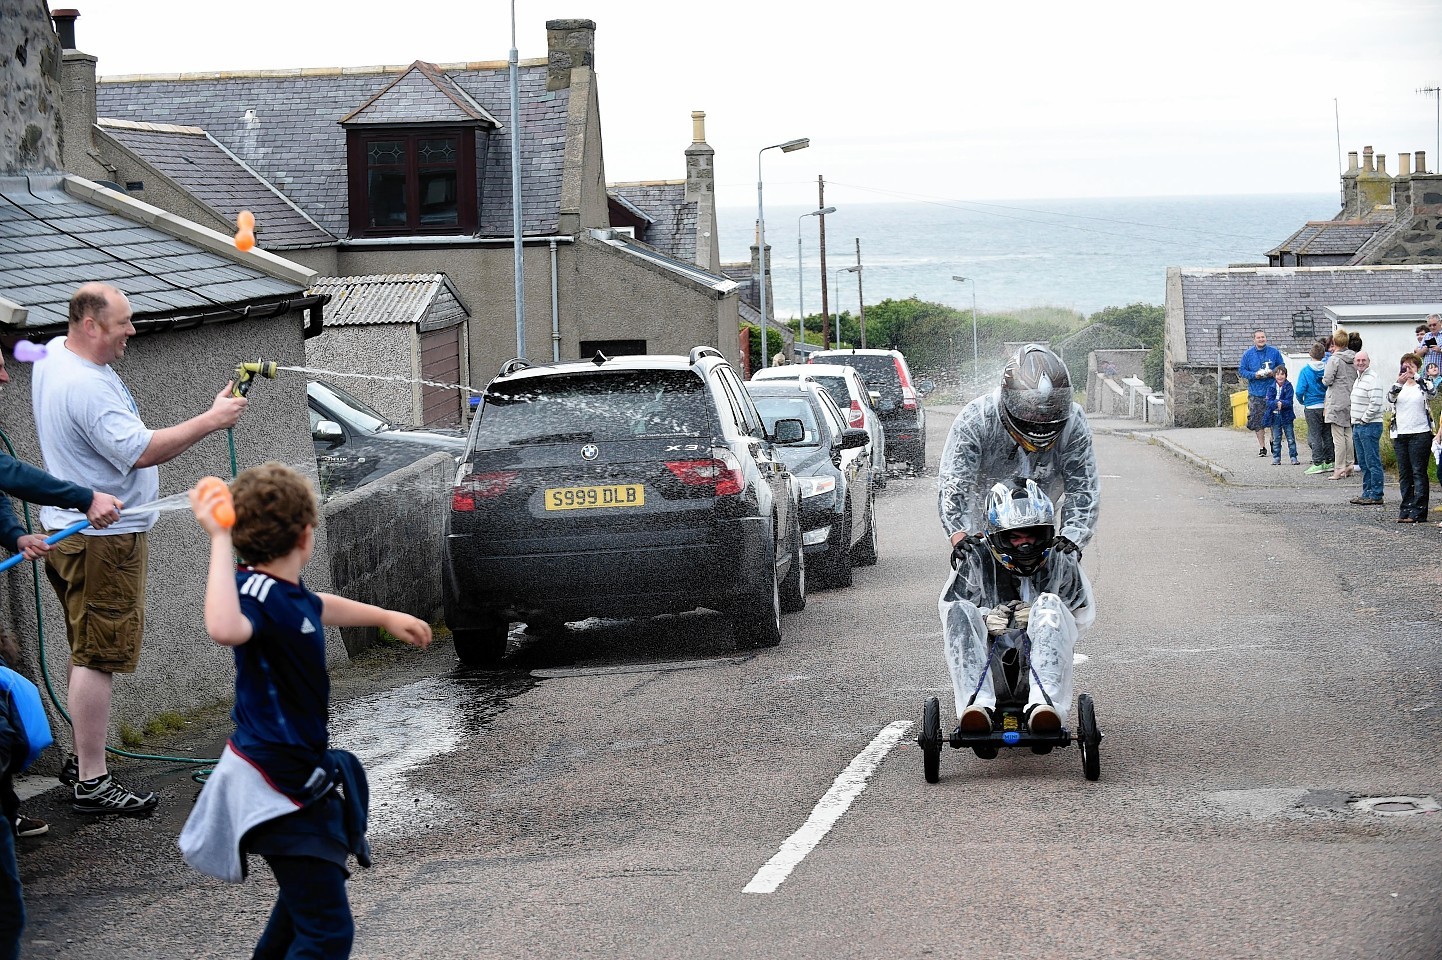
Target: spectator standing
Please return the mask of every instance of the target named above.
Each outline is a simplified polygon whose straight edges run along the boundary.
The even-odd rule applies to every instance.
[[[1435,362],[1426,364],[1425,379],[1431,384],[1434,394],[1442,385],[1442,366]]]
[[[0,788],[6,795],[14,796],[13,776],[24,770],[50,741],[50,728],[35,685],[8,667],[6,661],[17,662],[19,655],[18,645],[8,630],[0,630]],[[15,835],[7,825],[0,833],[0,960],[16,960],[20,955],[20,942],[25,924],[23,893],[16,856]]]
[[[1328,480],[1341,480],[1348,476],[1354,463],[1351,410],[1351,389],[1356,379],[1355,352],[1348,347],[1350,333],[1339,327],[1333,335],[1333,354],[1326,362],[1322,381],[1327,390],[1324,402],[1324,421],[1330,426],[1334,452],[1334,469]]]
[[[1400,491],[1399,523],[1425,522],[1428,512],[1429,490],[1427,463],[1433,436],[1433,426],[1429,401],[1434,392],[1431,383],[1419,375],[1421,360],[1416,354],[1406,354],[1401,358],[1398,378],[1387,392],[1387,402],[1393,413],[1390,433],[1396,454]]]
[[[1311,454],[1311,465],[1305,472],[1309,474],[1317,474],[1333,469],[1333,444],[1330,429],[1325,420],[1324,407],[1327,389],[1322,380],[1325,367],[1324,359],[1326,350],[1323,341],[1317,341],[1311,348],[1309,361],[1302,365],[1295,386],[1296,400],[1302,404],[1308,432],[1308,438]]]
[[[1264,420],[1272,431],[1271,447],[1274,466],[1280,464],[1281,444],[1284,434],[1287,441],[1291,465],[1299,465],[1294,428],[1295,416],[1294,398],[1296,393],[1288,378],[1287,368],[1282,365],[1275,368],[1273,383],[1269,386],[1266,398],[1267,411]]]
[[[1427,317],[1424,325],[1427,331],[1420,342],[1423,348],[1421,352],[1422,369],[1426,369],[1428,365],[1435,363],[1442,370],[1442,317],[1437,314],[1432,314]]]
[[[87,283],[71,296],[67,334],[49,341],[45,358],[35,364],[32,393],[36,431],[47,468],[59,478],[107,491],[132,508],[154,501],[158,493],[158,464],[169,461],[210,433],[235,425],[246,405],[245,398],[231,397],[229,383],[204,412],[175,426],[153,431],[142,422],[129,391],[110,365],[124,356],[128,339],[135,333],[130,305],[122,292],[107,284]],[[104,529],[89,528],[58,543],[47,556],[46,574],[64,609],[71,654],[67,702],[72,720],[75,755],[62,766],[61,780],[73,787],[73,809],[84,814],[148,815],[158,803],[154,793],[136,793],[109,776],[105,753],[115,673],[133,673],[138,664],[143,633],[148,531],[157,519],[153,512],[122,517]],[[47,506],[39,516],[47,532],[57,531],[82,518],[78,512]]]
[[[1355,355],[1356,378],[1351,391],[1351,415],[1353,423],[1353,435],[1358,463],[1361,469],[1363,486],[1361,495],[1352,499],[1351,503],[1361,505],[1383,505],[1383,476],[1380,454],[1380,440],[1385,399],[1383,389],[1372,367],[1368,352],[1362,351]]]
[[[1254,345],[1242,354],[1238,369],[1240,378],[1248,384],[1248,406],[1247,429],[1254,431],[1259,447],[1259,456],[1266,456],[1266,397],[1276,367],[1283,365],[1284,359],[1276,348],[1268,346],[1265,331],[1258,329],[1253,334]]]

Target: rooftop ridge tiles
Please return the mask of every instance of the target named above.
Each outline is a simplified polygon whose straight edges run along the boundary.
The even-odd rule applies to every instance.
[[[97,77],[97,83],[173,82],[245,79],[267,79],[333,76],[379,75],[408,71],[415,61],[410,64],[396,64],[338,67],[311,67],[226,71],[199,71],[189,72],[117,75]],[[442,72],[458,71],[473,72],[508,69],[509,63],[503,60],[442,63],[430,64]],[[549,62],[547,58],[529,58],[518,61],[520,67],[546,67]]]
[[[150,132],[179,134],[195,136],[204,136],[205,132],[203,128],[197,126],[152,122],[133,121],[114,118],[99,117],[97,121],[97,125],[110,128]]]
[[[684,186],[688,182],[684,179],[673,179],[669,180],[616,181],[607,184],[608,189],[627,187],[675,186],[680,185]]]

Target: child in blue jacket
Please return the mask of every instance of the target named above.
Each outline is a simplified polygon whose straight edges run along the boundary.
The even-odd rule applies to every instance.
[[[1299,465],[1294,427],[1295,415],[1294,403],[1295,391],[1288,379],[1288,369],[1283,365],[1275,368],[1273,382],[1268,385],[1265,399],[1266,409],[1264,425],[1272,428],[1272,440],[1271,447],[1274,466],[1280,464],[1281,443],[1283,435],[1286,436],[1291,465]]]

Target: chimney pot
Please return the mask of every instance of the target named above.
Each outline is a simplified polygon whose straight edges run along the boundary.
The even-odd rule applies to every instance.
[[[75,29],[75,21],[80,15],[80,11],[73,9],[60,9],[52,12],[51,16],[57,35],[64,50],[76,50]]]
[[[1346,172],[1349,174],[1355,174],[1359,171],[1358,158],[1358,151],[1349,151],[1347,155],[1348,157],[1348,168]]]
[[[1425,151],[1419,150],[1414,153],[1415,160],[1416,172],[1420,174],[1427,172]]]
[[[1398,154],[1398,178],[1409,177],[1411,173],[1411,153],[1402,152]]]
[[[705,141],[704,124],[705,115],[704,111],[692,111],[691,115],[693,123],[693,143],[701,143]]]
[[[1376,154],[1377,172],[1380,176],[1386,176],[1387,174],[1385,162],[1386,158],[1385,154]]]
[[[1363,170],[1368,173],[1375,173],[1373,147],[1369,145],[1364,147],[1363,152]]]

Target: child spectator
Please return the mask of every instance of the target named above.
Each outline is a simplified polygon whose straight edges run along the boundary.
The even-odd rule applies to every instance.
[[[1437,362],[1427,364],[1425,376],[1427,381],[1431,384],[1433,393],[1436,393],[1442,385],[1442,370]]]
[[[1307,422],[1308,439],[1311,455],[1311,466],[1306,470],[1306,474],[1318,474],[1332,470],[1334,454],[1331,430],[1325,420],[1325,403],[1328,390],[1322,381],[1327,353],[1327,340],[1319,340],[1311,346],[1309,361],[1302,366],[1295,387],[1295,399],[1303,405],[1303,415]]]
[[[1273,382],[1267,387],[1265,425],[1272,428],[1272,440],[1271,447],[1274,466],[1280,464],[1281,442],[1284,434],[1287,440],[1291,465],[1299,465],[1294,429],[1295,413],[1294,403],[1295,391],[1288,379],[1287,368],[1283,365],[1275,368]]]
[[[223,485],[203,485],[191,494],[192,508],[212,543],[204,609],[206,630],[216,643],[233,648],[236,667],[235,728],[181,835],[179,843],[188,863],[201,872],[235,883],[243,880],[248,853],[264,856],[279,884],[277,900],[253,956],[349,957],[355,926],[345,890],[350,853],[363,867],[371,864],[365,834],[367,787],[361,762],[348,752],[328,749],[328,683],[323,626],[379,626],[404,642],[424,648],[431,642],[431,628],[418,618],[332,595],[309,592],[299,576],[312,554],[318,509],[311,483],[291,468],[274,462],[244,470],[233,484],[234,528],[227,529],[216,515],[228,497]],[[232,549],[250,566],[234,567]]]
[[[51,741],[50,727],[36,687],[28,680],[8,667],[6,661],[18,663],[20,652],[13,636],[8,630],[0,630],[0,789],[7,798],[14,798],[13,777],[24,770]],[[0,829],[0,958],[11,960],[19,956],[20,941],[25,923],[23,895],[15,849],[15,833],[10,824],[16,811],[6,808],[5,822]]]

